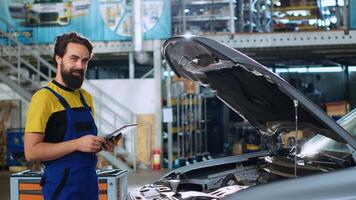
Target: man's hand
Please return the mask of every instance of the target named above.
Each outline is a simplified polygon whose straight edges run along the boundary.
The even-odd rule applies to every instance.
[[[110,138],[111,139],[105,139],[105,143],[103,143],[103,149],[106,151],[113,151],[113,150],[117,143],[121,138],[122,136],[122,134],[119,134],[118,136]]]
[[[92,152],[96,153],[100,151],[103,144],[106,142],[104,138],[92,135],[87,135],[77,139],[77,150],[83,152],[94,153]]]

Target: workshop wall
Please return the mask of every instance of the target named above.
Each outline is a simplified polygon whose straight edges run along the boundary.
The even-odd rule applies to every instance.
[[[356,29],[356,1],[352,0],[350,0],[349,3],[349,12],[350,28],[352,29]]]
[[[150,114],[155,113],[155,96],[154,79],[103,79],[99,80],[89,80],[94,84],[109,95],[116,99],[120,103],[131,110],[134,114]],[[105,99],[102,99],[102,103],[106,104]],[[120,114],[120,109],[116,111]],[[85,83],[84,86],[85,89]]]
[[[12,32],[18,39],[25,43],[30,43],[25,39],[24,35],[26,35],[38,43],[52,43],[56,36],[71,31],[75,31],[95,41],[131,40],[133,33],[133,19],[132,15],[133,5],[133,1],[91,0],[61,0],[54,3],[49,3],[45,1],[0,0],[0,17],[12,25],[15,28],[7,27],[1,23],[0,28],[8,32]],[[170,0],[144,0],[142,3],[142,24],[144,35],[144,39],[159,39],[168,38],[171,34]],[[4,39],[0,39],[0,43],[7,41]]]

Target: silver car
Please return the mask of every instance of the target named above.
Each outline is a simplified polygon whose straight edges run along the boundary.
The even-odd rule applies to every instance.
[[[287,82],[262,65],[236,50],[216,41],[201,37],[182,37],[169,38],[163,45],[162,52],[166,60],[178,75],[187,78],[212,89],[218,98],[235,111],[250,122],[259,132],[266,144],[266,150],[242,155],[207,161],[176,169],[164,176],[155,183],[130,192],[129,198],[134,199],[267,199],[356,199],[356,170],[355,166],[356,154],[356,111],[353,111],[341,119],[337,123],[315,104]],[[289,149],[285,149],[281,137],[285,134],[297,130],[312,132],[316,135],[309,140],[304,145]]]

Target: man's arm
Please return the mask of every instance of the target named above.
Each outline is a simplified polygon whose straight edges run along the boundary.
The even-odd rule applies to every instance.
[[[79,151],[93,153],[99,152],[103,143],[105,143],[105,138],[99,137],[92,135],[87,135],[80,138],[58,143],[48,143],[44,142],[44,134],[38,133],[29,132],[25,133],[24,140],[25,156],[27,161],[47,161],[56,159],[62,157],[75,151]]]

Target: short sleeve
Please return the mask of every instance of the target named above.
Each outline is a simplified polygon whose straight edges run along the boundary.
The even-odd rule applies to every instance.
[[[25,133],[29,132],[44,133],[45,133],[45,130],[48,120],[52,113],[52,100],[50,96],[48,95],[48,91],[41,89],[33,95],[30,103],[26,118],[26,122]]]

